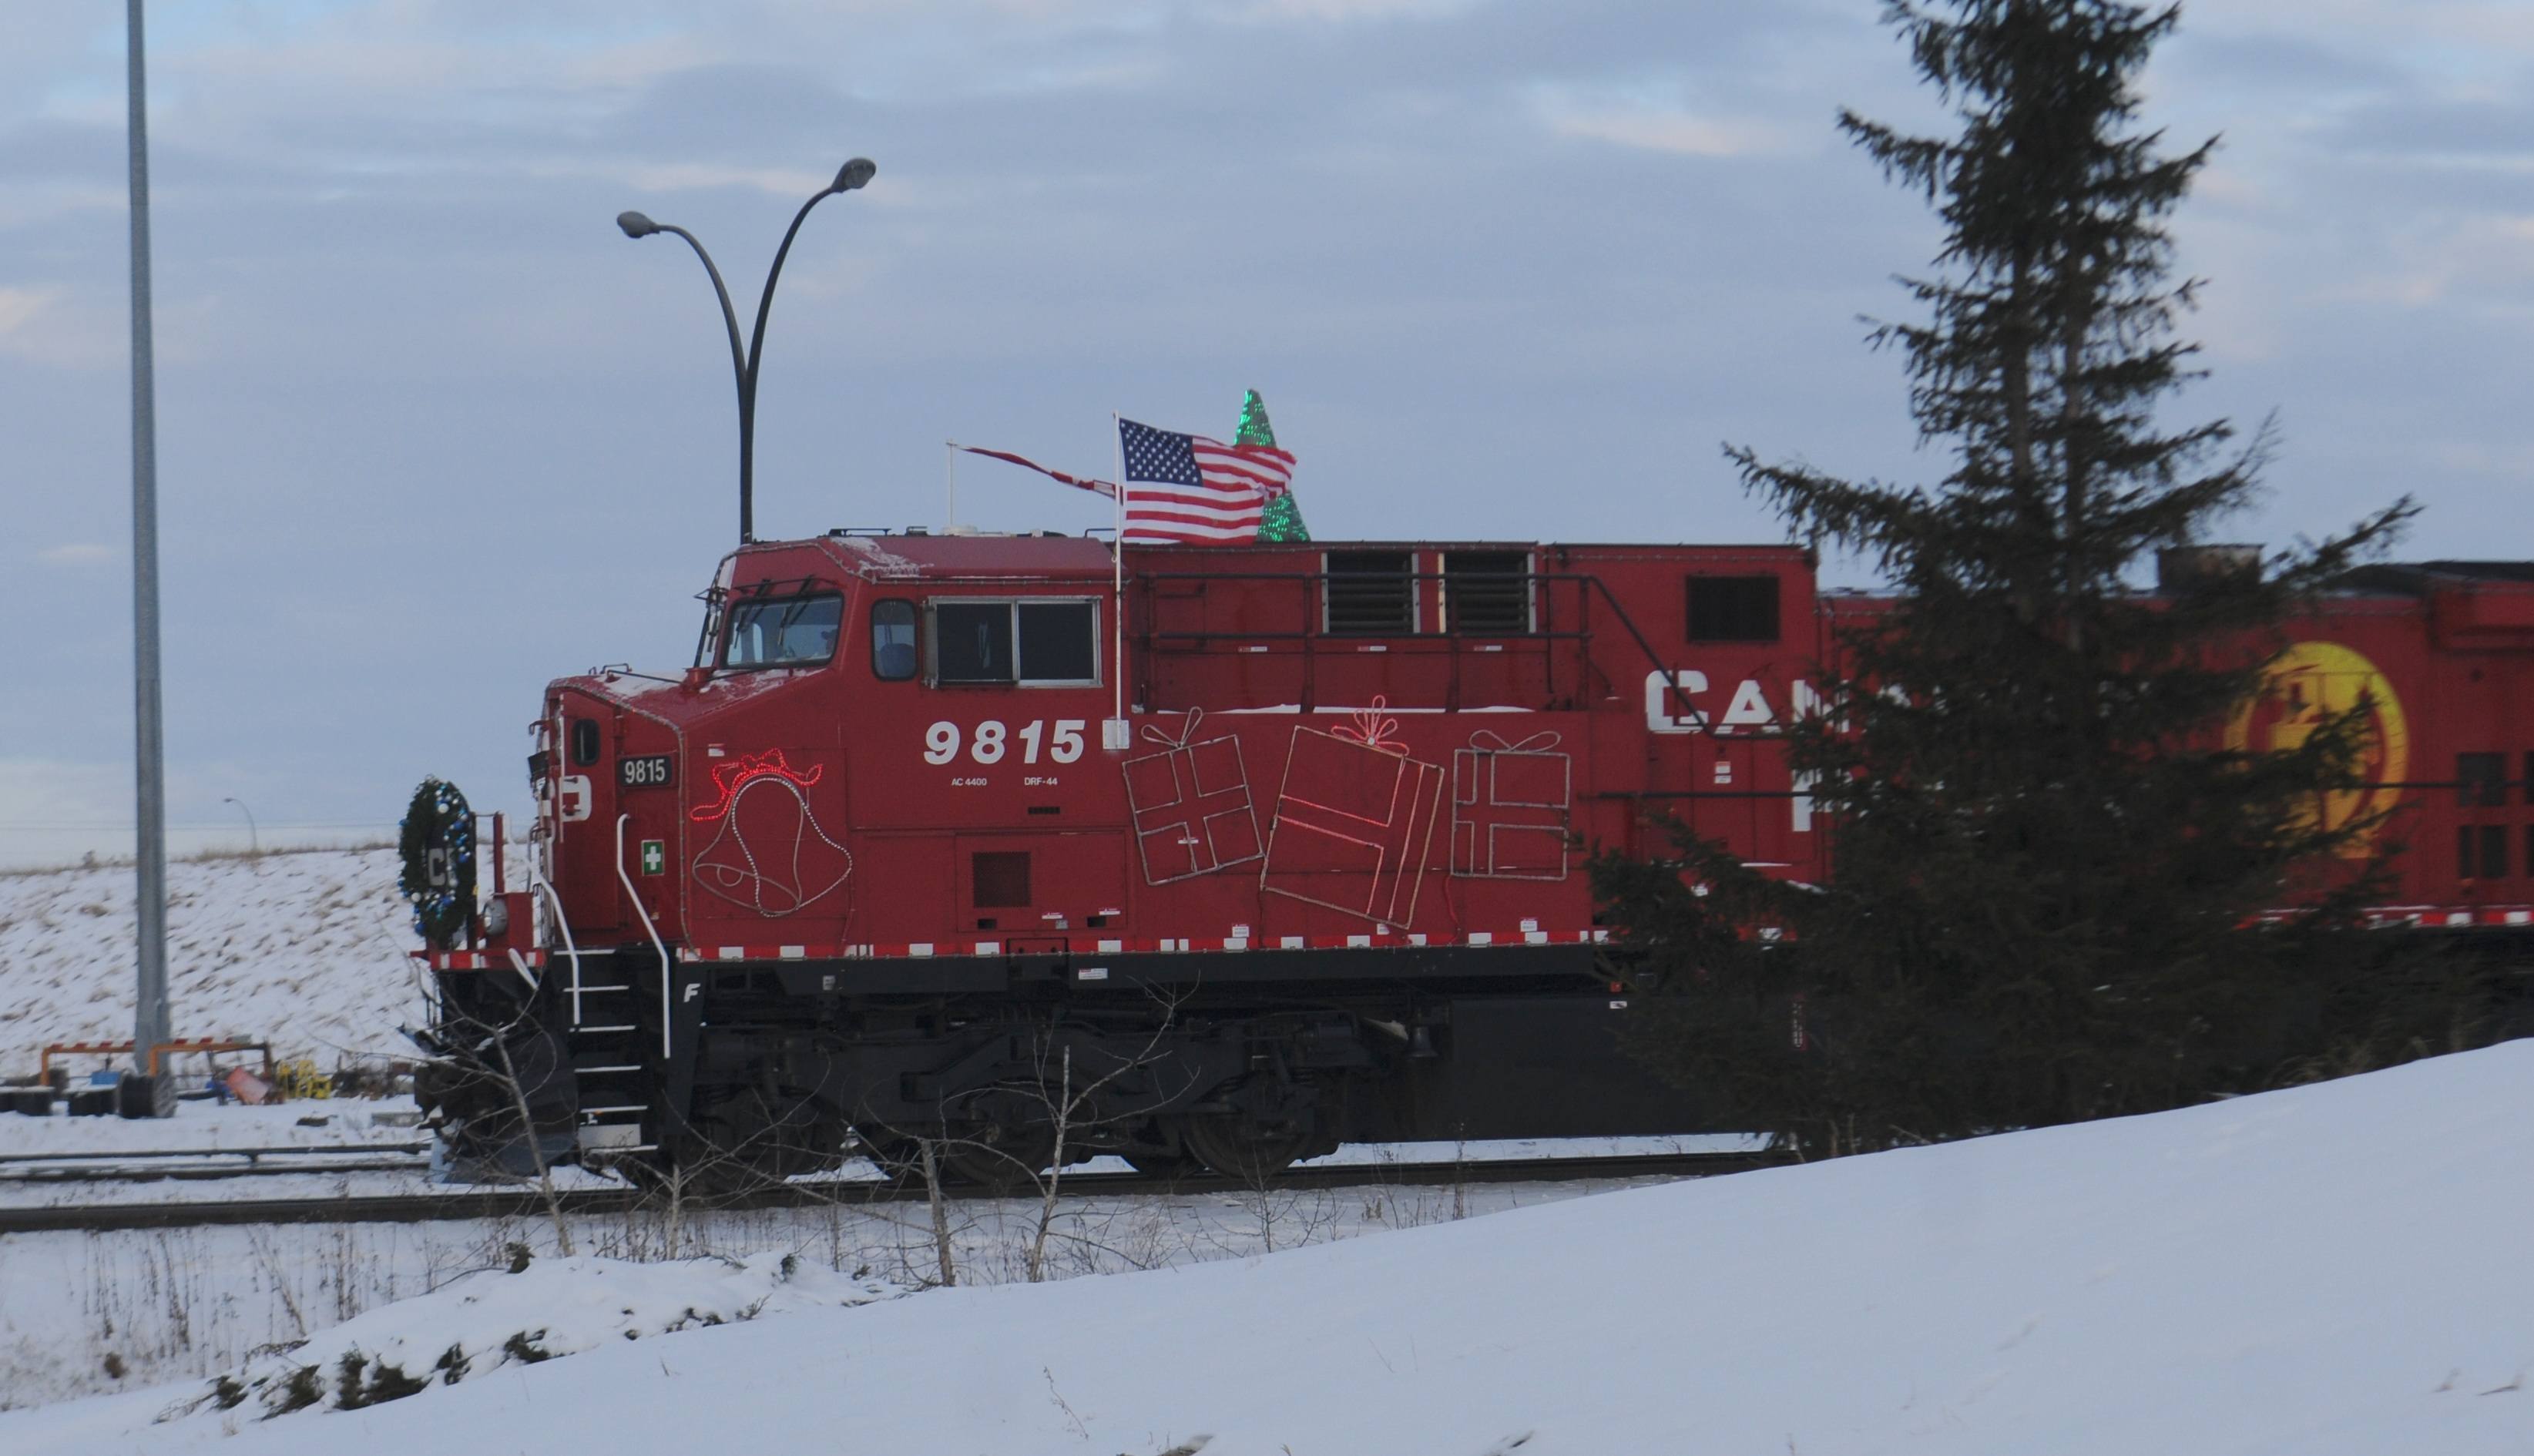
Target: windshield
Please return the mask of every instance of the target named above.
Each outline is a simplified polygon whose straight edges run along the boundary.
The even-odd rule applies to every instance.
[[[833,656],[840,627],[843,603],[841,596],[823,595],[741,602],[729,608],[731,626],[723,664],[731,669],[826,663]]]

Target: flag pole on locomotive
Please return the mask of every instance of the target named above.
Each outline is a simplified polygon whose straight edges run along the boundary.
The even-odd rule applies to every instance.
[[[1125,604],[1122,570],[1126,516],[1126,500],[1130,486],[1125,468],[1121,415],[1113,411],[1112,443],[1116,453],[1117,471],[1115,488],[1110,492],[1114,507],[1113,555],[1113,655],[1111,669],[1113,684],[1113,716],[1103,727],[1103,750],[1117,752],[1126,750],[1131,742],[1124,701],[1125,667],[1123,649]]]

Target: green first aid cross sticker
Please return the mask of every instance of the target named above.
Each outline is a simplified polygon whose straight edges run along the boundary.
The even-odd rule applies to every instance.
[[[639,853],[640,873],[650,877],[665,873],[665,845],[663,840],[648,839],[641,841]]]

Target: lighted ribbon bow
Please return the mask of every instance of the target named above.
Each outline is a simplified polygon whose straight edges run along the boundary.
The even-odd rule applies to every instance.
[[[752,780],[769,776],[779,777],[798,787],[806,788],[817,782],[823,773],[823,765],[813,765],[805,772],[790,768],[782,749],[770,749],[759,755],[742,754],[737,760],[715,765],[711,770],[711,778],[719,794],[716,802],[691,810],[691,819],[697,821],[707,821],[719,819],[727,813],[740,788]]]
[[[1390,737],[1399,731],[1400,725],[1396,719],[1386,716],[1386,697],[1376,695],[1368,708],[1354,711],[1354,726],[1338,726],[1330,730],[1333,736],[1357,742],[1378,751],[1404,755],[1409,747],[1404,742]]]
[[[1203,708],[1191,707],[1185,714],[1177,737],[1174,738],[1154,724],[1145,724],[1142,729],[1142,735],[1147,741],[1175,750],[1187,748],[1203,715]]]
[[[1489,730],[1478,730],[1470,738],[1471,749],[1484,753],[1526,753],[1544,752],[1557,748],[1562,736],[1554,731],[1540,731],[1514,743],[1508,743],[1500,736]]]

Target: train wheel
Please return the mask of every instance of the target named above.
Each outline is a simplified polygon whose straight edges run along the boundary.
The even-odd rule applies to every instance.
[[[1311,1135],[1307,1127],[1275,1132],[1247,1119],[1237,1116],[1216,1115],[1190,1118],[1180,1128],[1188,1152],[1217,1174],[1247,1183],[1261,1183],[1278,1175],[1310,1150]]]

